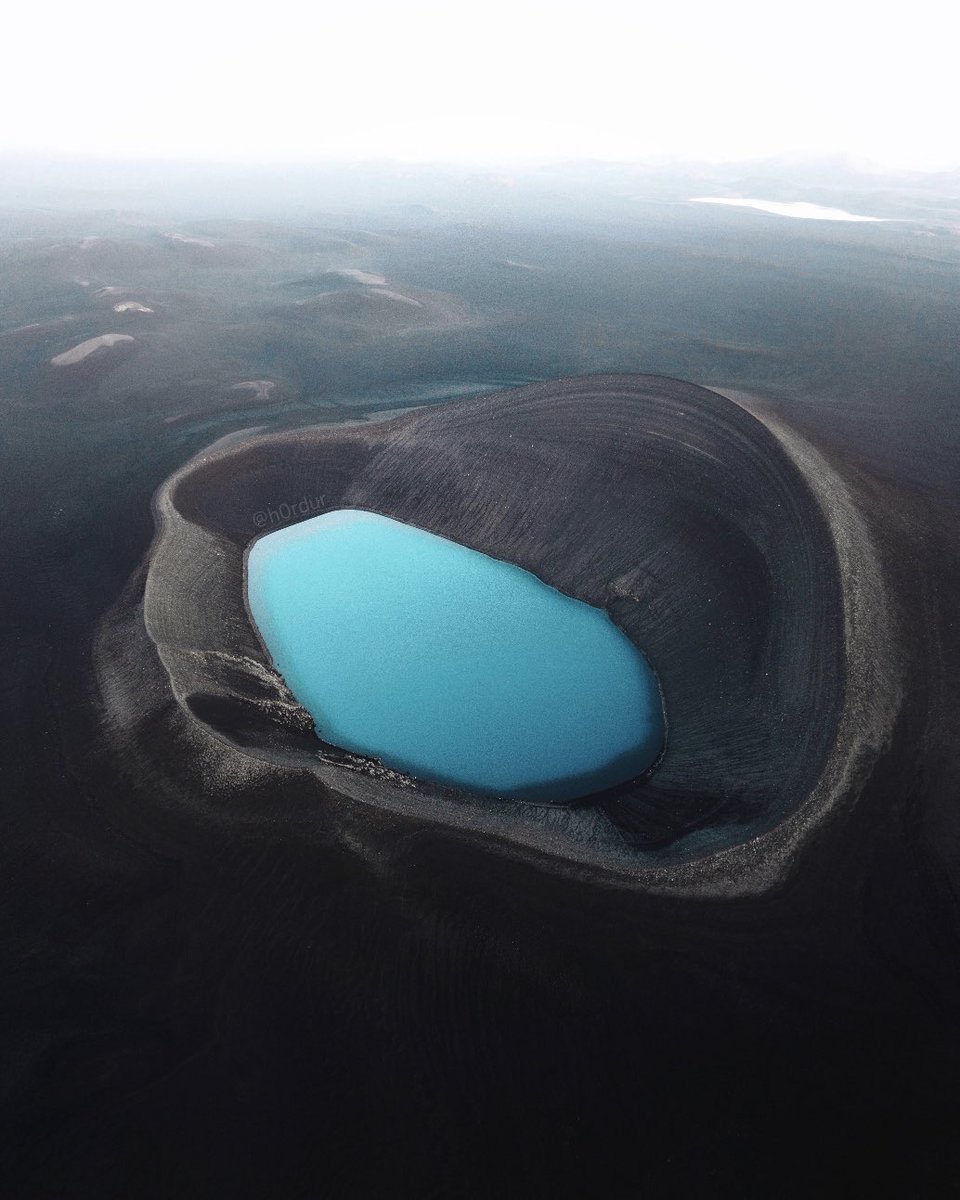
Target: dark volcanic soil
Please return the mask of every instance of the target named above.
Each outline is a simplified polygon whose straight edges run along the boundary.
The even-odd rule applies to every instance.
[[[960,1190],[960,566],[957,531],[960,502],[960,174],[880,178],[838,166],[557,167],[504,181],[460,169],[230,169],[137,163],[124,170],[6,161],[0,173],[0,981],[0,1192],[17,1200],[662,1199],[956,1195]],[[191,538],[212,553],[173,555],[158,581],[150,497],[204,447],[245,426],[278,433],[325,422],[331,432],[291,435],[281,467],[330,491],[451,527],[600,598],[637,637],[670,642],[673,782],[569,810],[478,803],[320,760],[315,739],[268,671],[239,600],[241,546],[258,532],[251,471],[220,472],[256,458],[239,441],[192,465],[162,542]],[[484,405],[462,399],[564,375],[641,371],[744,392],[738,408],[696,392],[694,437],[654,404],[662,382],[571,393]],[[874,224],[799,221],[686,201],[704,195],[800,200],[896,219]],[[52,357],[111,330],[135,337],[133,352],[77,369],[51,366]],[[380,431],[365,417],[427,404],[444,406]],[[271,509],[303,499],[274,489],[267,471],[262,488]]]
[[[5,984],[20,1015],[8,1040],[10,1178],[17,1197],[270,1197],[797,1196],[870,1193],[939,1194],[955,1179],[960,1068],[957,879],[957,563],[953,530],[937,498],[856,465],[816,429],[799,430],[767,408],[656,377],[603,377],[543,385],[371,424],[222,443],[175,474],[158,496],[159,537],[94,639],[25,640],[7,678],[42,670],[56,704],[25,711],[22,727],[47,729],[44,756],[24,740],[19,762],[37,804],[35,851],[9,863],[8,891],[28,913],[29,951]],[[321,755],[302,713],[267,666],[242,604],[242,550],[281,506],[304,497],[386,512],[519,563],[572,594],[603,604],[650,655],[663,682],[670,725],[668,756],[649,783],[571,810],[480,802]],[[119,562],[145,535],[128,529]]]

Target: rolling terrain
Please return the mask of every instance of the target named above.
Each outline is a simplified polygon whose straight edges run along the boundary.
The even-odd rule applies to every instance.
[[[960,951],[957,720],[960,483],[960,185],[956,176],[879,176],[842,163],[656,169],[575,163],[518,176],[382,166],[261,171],[145,165],[134,170],[10,161],[0,183],[0,693],[4,740],[0,911],[4,998],[1,1172],[17,1200],[405,1195],[473,1198],[950,1194],[960,1179]],[[307,448],[296,468],[311,481],[315,454],[338,489],[547,566],[564,585],[636,612],[638,582],[622,560],[631,533],[657,563],[657,519],[686,534],[684,556],[658,566],[673,597],[708,575],[726,599],[716,626],[697,593],[698,638],[685,638],[682,605],[659,610],[692,733],[670,769],[685,811],[635,795],[571,848],[586,809],[545,833],[544,814],[439,816],[434,800],[397,784],[387,809],[370,774],[306,762],[315,749],[255,657],[229,661],[246,632],[236,588],[242,544],[261,505],[216,473],[260,444]],[[769,869],[763,837],[830,772],[829,800]],[[683,435],[686,399],[737,432],[732,466],[691,467],[716,434]],[[702,196],[820,206],[885,220],[837,223],[691,200]],[[652,424],[622,399],[640,373],[673,398]],[[712,746],[710,795],[724,793],[722,812],[697,793],[696,746]],[[868,730],[864,788],[835,749]],[[271,720],[237,721],[236,694],[279,702]],[[784,660],[781,613],[803,632],[806,660]],[[729,844],[734,876],[697,867]],[[556,392],[543,380],[607,375],[607,390],[571,380]],[[318,809],[316,770],[330,793],[348,798]],[[804,702],[794,729],[781,718],[792,694]],[[750,768],[718,751],[725,729]],[[704,523],[714,493],[739,499]],[[170,509],[167,479],[188,479]]]

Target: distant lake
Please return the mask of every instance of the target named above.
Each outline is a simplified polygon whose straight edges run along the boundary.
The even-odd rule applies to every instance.
[[[251,546],[247,563],[247,597],[250,611],[278,671],[310,714],[323,741],[369,756],[405,773],[467,790],[541,801],[570,800],[641,775],[657,759],[665,739],[659,684],[644,656],[604,612],[549,587],[531,573],[415,527],[369,512],[340,509],[267,534]]]
[[[779,202],[760,199],[740,198],[693,197],[691,203],[714,204],[749,208],[775,215],[802,219],[876,223],[885,222],[891,219],[854,214],[838,209],[805,202]]]

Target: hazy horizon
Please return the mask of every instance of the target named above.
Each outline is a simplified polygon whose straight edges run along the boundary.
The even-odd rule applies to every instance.
[[[162,18],[107,0],[89,7],[16,11],[6,22],[9,46],[17,48],[0,83],[6,122],[0,121],[0,155],[259,164],[376,161],[501,167],[584,161],[620,163],[741,162],[780,156],[850,156],[896,171],[960,168],[952,127],[952,22],[924,2],[910,8],[910,24],[882,21],[861,5],[839,11],[818,0],[798,10],[775,12],[751,0],[717,8],[697,0],[662,13],[603,0],[590,6],[539,0],[493,0],[482,9],[419,1],[403,6],[364,0],[342,11],[301,12],[286,0],[268,8],[212,4],[201,9],[173,0]]]
[[[682,154],[612,158],[585,155],[537,159],[533,157],[516,160],[431,158],[413,160],[383,155],[300,158],[256,158],[197,156],[182,154],[131,154],[58,150],[0,148],[0,162],[29,166],[132,167],[169,165],[177,168],[266,170],[327,168],[336,169],[356,169],[439,170],[486,173],[507,172],[518,175],[586,167],[662,172],[689,170],[767,167],[780,170],[830,168],[857,174],[899,176],[952,174],[960,171],[960,150],[953,161],[940,165],[913,166],[890,164],[853,152],[794,152],[789,150],[746,156],[708,157]]]

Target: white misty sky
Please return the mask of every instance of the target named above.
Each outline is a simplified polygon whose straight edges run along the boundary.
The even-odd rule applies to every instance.
[[[641,160],[659,156],[728,159],[785,152],[852,153],[890,165],[922,167],[960,166],[957,57],[960,6],[951,3],[747,2],[642,3],[521,0],[306,3],[137,0],[12,4],[0,22],[6,44],[0,86],[0,151],[243,160],[393,159],[493,163],[589,158]]]

